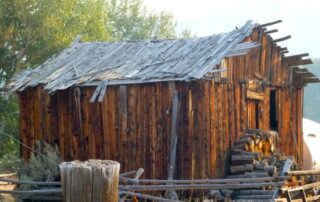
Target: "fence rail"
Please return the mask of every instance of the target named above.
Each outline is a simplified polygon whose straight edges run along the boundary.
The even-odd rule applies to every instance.
[[[156,196],[146,194],[145,191],[183,190],[209,190],[213,189],[217,190],[228,189],[238,189],[273,187],[278,190],[291,175],[320,175],[320,171],[293,171],[287,172],[287,176],[273,177],[249,178],[223,179],[205,179],[183,180],[170,180],[148,179],[139,179],[144,169],[137,170],[119,174],[119,195],[120,201],[124,201],[124,199],[130,196],[134,196],[138,198],[167,202],[170,201],[178,201],[176,200],[172,200]],[[61,182],[22,181],[11,179],[0,178],[0,182],[4,182],[14,184],[25,184],[43,186],[47,186],[42,189],[28,190],[0,190],[0,194],[8,194],[17,195],[24,199],[39,200],[62,200],[62,193]],[[317,182],[317,187],[319,184],[320,182]]]

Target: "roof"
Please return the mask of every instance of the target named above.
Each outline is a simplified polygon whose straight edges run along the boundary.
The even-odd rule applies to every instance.
[[[40,85],[50,92],[68,88],[72,86],[85,85],[94,83],[98,84],[106,81],[111,84],[117,84],[138,83],[177,80],[189,80],[200,79],[209,72],[219,71],[216,66],[226,57],[244,54],[251,48],[258,46],[256,42],[250,42],[242,43],[244,39],[250,35],[256,25],[253,21],[248,21],[243,27],[234,29],[230,32],[204,37],[185,39],[159,40],[130,41],[122,42],[85,42],[75,41],[67,48],[58,54],[49,59],[44,63],[34,69],[29,69],[14,77],[7,87],[10,91],[22,91],[28,87],[32,87]]]

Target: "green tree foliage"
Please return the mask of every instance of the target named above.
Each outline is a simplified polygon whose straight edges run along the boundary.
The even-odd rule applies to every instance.
[[[17,104],[15,96],[8,94],[2,93],[0,96],[0,150],[0,157],[1,157],[5,154],[17,150],[17,149],[19,145],[18,144],[12,137],[17,138],[18,136],[18,116],[19,118],[18,109],[18,104]]]
[[[150,13],[143,4],[143,0],[108,0],[106,4],[106,11],[107,25],[106,23],[107,32],[111,40],[121,41],[122,40],[136,40],[145,39],[153,37],[162,38],[172,38],[176,37],[176,24],[173,19],[173,16],[167,13],[162,12],[158,15]]]
[[[83,35],[83,40],[107,40],[107,35],[105,28],[106,21],[105,14],[105,4],[103,0],[71,0],[67,1],[63,0],[0,0],[0,36],[0,62],[2,82],[7,82],[12,76],[16,72],[29,67],[33,67],[43,62],[49,57],[68,46],[73,39],[79,34]]]
[[[307,85],[304,92],[304,117],[320,123],[320,109],[319,105],[320,101],[320,84],[318,83],[312,83]],[[320,78],[320,58],[316,58],[312,60],[314,64],[306,66],[313,74]]]

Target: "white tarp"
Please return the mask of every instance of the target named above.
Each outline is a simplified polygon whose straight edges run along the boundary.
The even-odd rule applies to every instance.
[[[320,169],[320,124],[311,120],[304,118],[303,119],[303,136],[304,140],[303,159],[304,163],[303,164],[303,169]]]

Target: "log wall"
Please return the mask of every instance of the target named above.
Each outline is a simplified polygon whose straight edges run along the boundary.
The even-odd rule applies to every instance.
[[[265,130],[270,130],[269,116],[270,112],[270,90],[276,90],[277,113],[279,138],[278,145],[281,151],[289,155],[293,154],[301,163],[302,141],[302,106],[303,93],[302,89],[291,88],[289,69],[283,61],[278,49],[261,29],[257,29],[247,40],[259,41],[263,46],[254,49],[245,55],[225,59],[220,67],[227,67],[228,71],[220,75],[215,75],[216,79],[207,79],[189,82],[175,82],[174,85],[179,94],[180,107],[176,178],[183,179],[206,178],[219,178],[224,176],[228,162],[229,150],[234,140],[244,133],[247,128],[259,127]],[[167,82],[144,84],[108,86],[105,96],[102,102],[89,103],[95,87],[75,87],[49,95],[39,87],[31,88],[19,93],[20,107],[20,137],[22,142],[34,148],[36,140],[42,140],[59,145],[61,155],[64,160],[96,158],[115,160],[121,163],[121,173],[141,167],[145,169],[144,177],[162,179],[167,177],[167,167],[169,152],[171,126],[172,96],[172,83]],[[263,100],[247,98],[248,81],[256,80],[257,75],[261,76],[264,82],[271,83],[262,87]],[[30,157],[30,151],[24,148],[21,155],[26,159]],[[228,77],[229,81],[224,81],[220,77]]]

